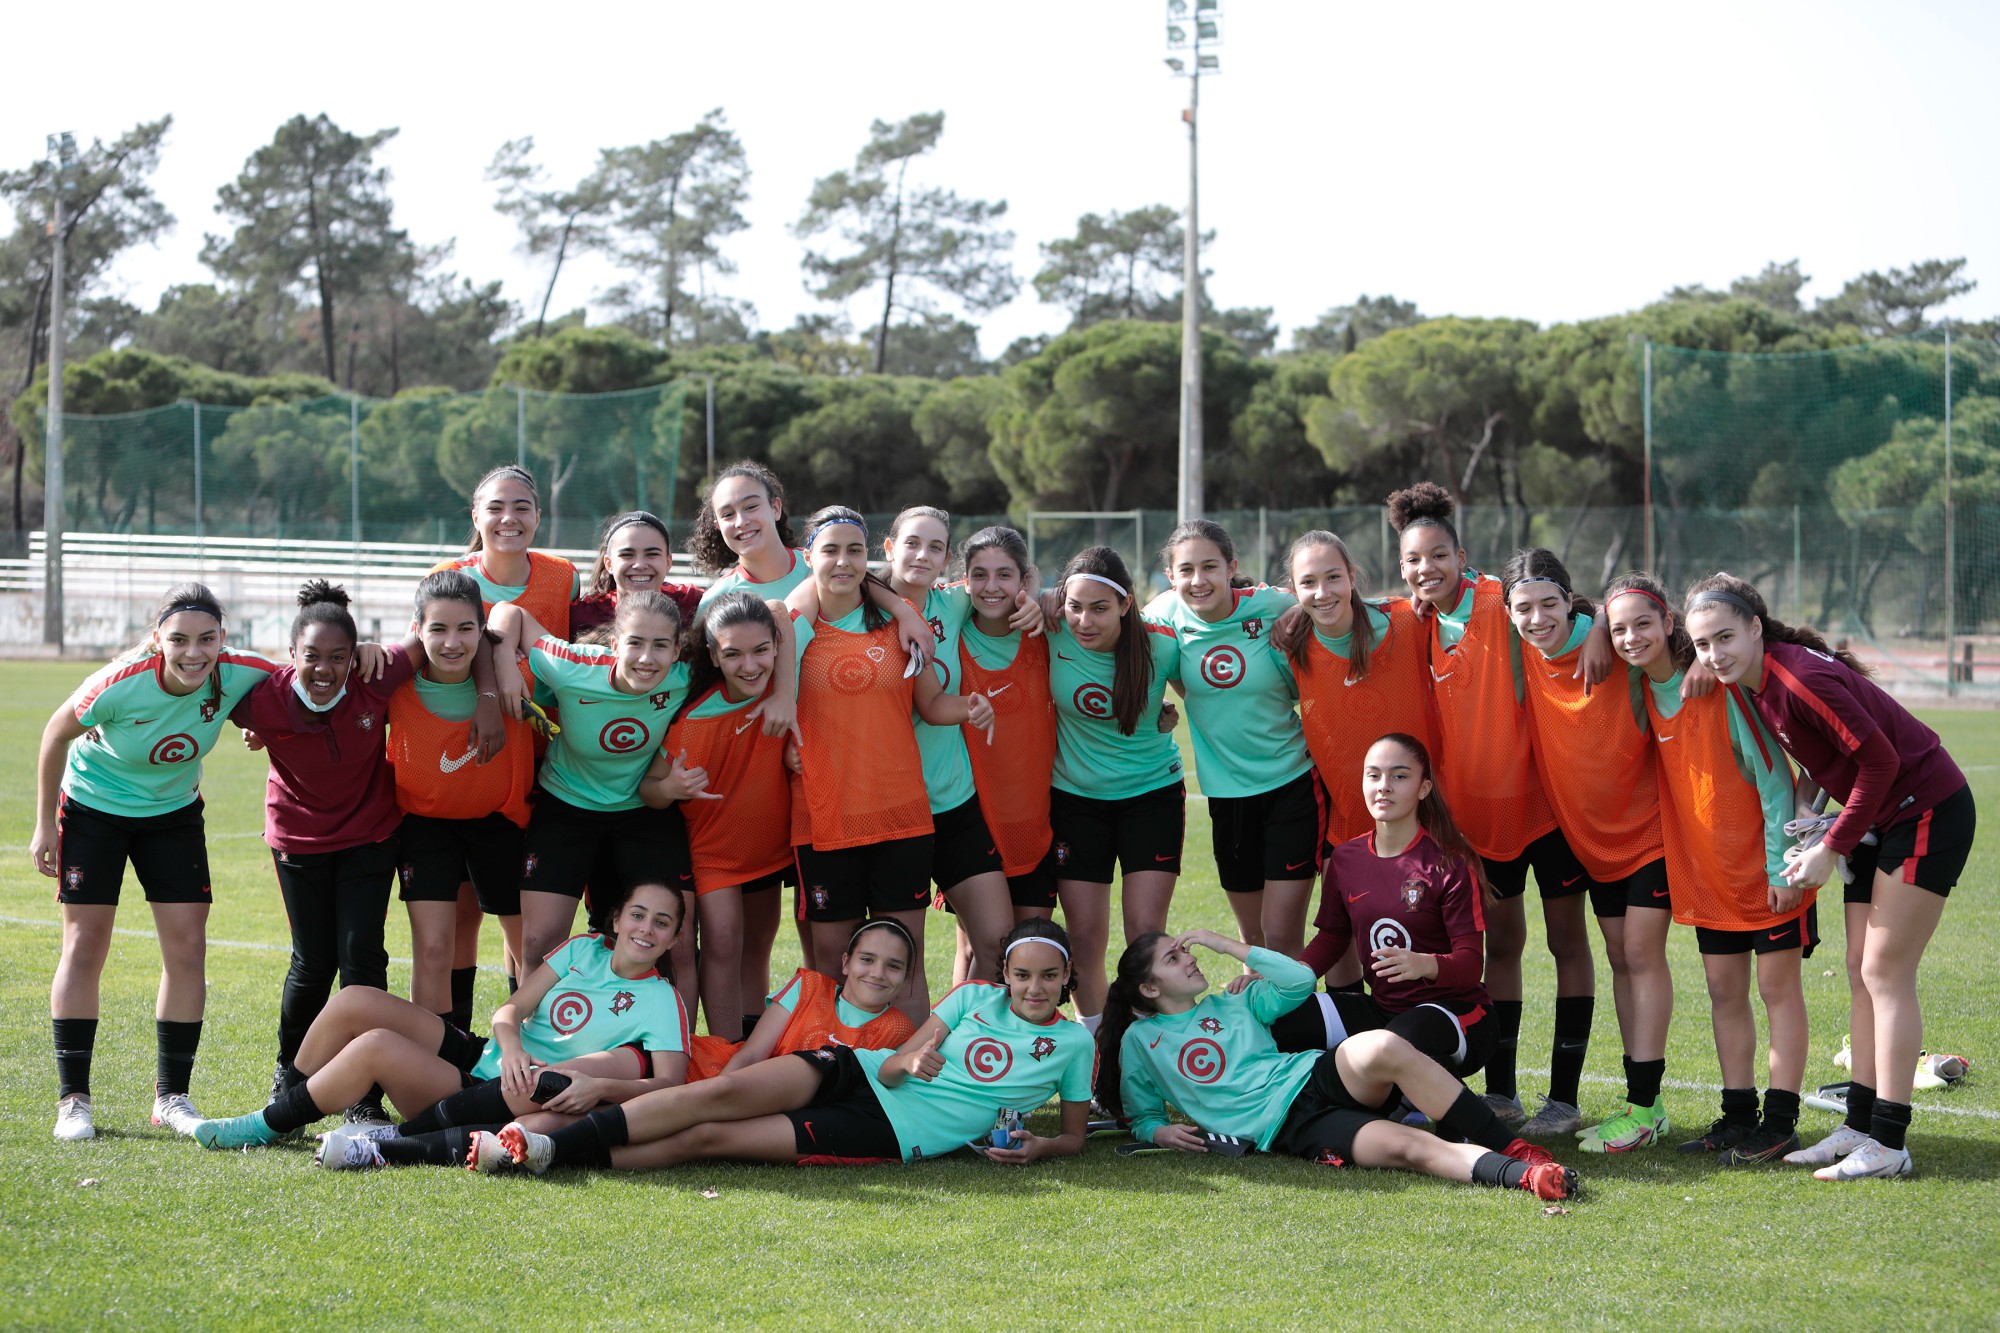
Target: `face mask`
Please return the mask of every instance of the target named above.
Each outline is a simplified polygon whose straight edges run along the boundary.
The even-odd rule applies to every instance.
[[[337,706],[348,692],[345,682],[334,697],[324,705],[316,704],[312,701],[299,676],[295,675],[293,685],[294,692],[299,699],[311,712],[324,714]]]

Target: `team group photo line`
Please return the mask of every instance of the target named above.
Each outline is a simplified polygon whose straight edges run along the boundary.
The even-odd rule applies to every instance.
[[[1119,1152],[1270,1153],[1572,1198],[1585,1155],[1657,1150],[1838,1181],[1910,1175],[1911,1091],[1920,1066],[1919,966],[1974,841],[1975,802],[1951,755],[1848,651],[1774,617],[1756,586],[1720,571],[1676,591],[1637,571],[1590,595],[1551,550],[1465,551],[1448,491],[1422,482],[1387,497],[1401,587],[1370,597],[1340,536],[1313,530],[1290,545],[1281,588],[1249,583],[1223,526],[1183,522],[1158,554],[1166,592],[1106,545],[1039,572],[1015,529],[986,526],[951,549],[949,514],[913,506],[881,534],[843,505],[795,518],[771,470],[739,462],[710,481],[686,546],[706,586],[676,585],[668,526],[645,511],[609,518],[590,570],[534,549],[542,503],[528,471],[498,467],[473,492],[468,550],[421,579],[401,641],[362,641],[342,587],[315,578],[300,588],[284,661],[230,646],[227,609],[199,582],[164,589],[141,640],[81,682],[42,733],[32,854],[64,917],[51,998],[58,1140],[85,1140],[128,1111],[92,1104],[100,986],[128,864],[153,915],[161,957],[153,1121],[212,1149],[257,1149],[333,1119],[312,1157],[324,1169],[451,1165],[487,1173],[654,1169],[697,1160],[859,1165],[973,1152],[1021,1166],[1115,1137]],[[264,835],[291,932],[269,1096],[259,1110],[214,1119],[189,1096],[204,1017],[210,879],[200,777],[227,723],[268,759]],[[1801,973],[1829,890],[1844,913],[1852,1062],[1841,1125],[1809,1145],[1797,1133],[1809,1036]],[[1693,928],[1709,999],[1722,1098],[1676,1135],[1662,1093],[1675,996],[1666,947],[1673,925]],[[1235,936],[1173,925],[1188,800],[1177,732],[1183,716]],[[1547,1086],[1529,1107],[1516,1071],[1531,870],[1555,978]],[[1622,1110],[1586,1126],[1578,1094],[1597,1002],[1591,917],[1609,967],[1626,1087]],[[472,1001],[484,917],[503,937],[508,996],[476,1035]],[[407,998],[389,992],[385,929],[393,892],[407,910],[413,957]],[[925,937],[955,931],[951,983],[926,971]],[[770,960],[788,918],[804,965],[774,978]],[[1770,1034],[1761,1071],[1753,991]],[[1114,883],[1124,936],[1110,952]],[[261,1088],[202,1092],[253,1103]]]

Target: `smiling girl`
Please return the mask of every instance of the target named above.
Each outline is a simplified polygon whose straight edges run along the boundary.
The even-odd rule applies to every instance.
[[[665,577],[672,570],[672,552],[666,522],[647,511],[629,511],[607,519],[596,557],[581,593],[570,607],[569,633],[581,639],[589,632],[612,624],[621,592],[656,590],[674,602],[685,624],[693,624],[705,589],[696,585],[668,582]]]
[[[36,821],[29,850],[37,872],[56,880],[63,921],[61,954],[51,987],[51,1016],[59,1085],[55,1138],[73,1141],[95,1137],[90,1072],[100,1009],[99,987],[128,860],[152,912],[161,950],[162,972],[156,1004],[157,1074],[152,1122],[186,1134],[202,1119],[187,1097],[205,1009],[205,929],[211,894],[200,783],[202,758],[213,749],[229,712],[276,668],[256,654],[227,649],[222,607],[209,588],[194,582],[173,587],[150,616],[154,626],[139,646],[91,675],[48,719],[38,753]]]
[[[1813,1146],[1787,1155],[1787,1162],[1818,1166],[1817,1178],[1831,1180],[1903,1176],[1914,1170],[1906,1139],[1911,1112],[1909,1101],[1923,1031],[1915,974],[1969,854],[1976,826],[1976,808],[1964,776],[1933,732],[1876,685],[1853,654],[1830,648],[1819,634],[1775,620],[1753,585],[1724,573],[1695,582],[1687,594],[1688,629],[1698,657],[1723,683],[1745,691],[1792,758],[1843,808],[1821,839],[1797,855],[1785,876],[1789,885],[1806,889],[1829,882],[1844,856],[1854,877],[1844,890],[1854,1072],[1845,1124]]]
[[[1590,879],[1558,827],[1544,790],[1523,701],[1526,685],[1520,641],[1508,616],[1500,580],[1471,570],[1453,521],[1456,501],[1441,487],[1427,481],[1388,496],[1389,521],[1400,535],[1400,570],[1427,637],[1431,687],[1444,770],[1440,777],[1459,824],[1479,856],[1496,898],[1490,905],[1485,981],[1493,998],[1498,1039],[1484,1079],[1490,1104],[1528,1138],[1564,1137],[1580,1125],[1579,1091],[1594,1015],[1594,968],[1584,905]],[[1522,961],[1528,932],[1523,902],[1531,869],[1538,888],[1548,950],[1556,967],[1549,1087],[1535,1115],[1527,1117],[1517,1094],[1516,1058],[1522,1015]],[[1610,658],[1592,665],[1595,638],[1578,653],[1578,669],[1601,680]]]
[[[1171,533],[1161,555],[1173,590],[1147,608],[1174,629],[1179,647],[1178,688],[1186,699],[1197,773],[1207,806],[1218,873],[1244,941],[1290,954],[1300,948],[1322,836],[1313,764],[1296,710],[1298,688],[1269,632],[1296,600],[1282,589],[1236,586],[1238,566],[1234,544],[1225,529],[1208,519],[1186,521]]]
[[[1070,559],[1059,586],[1061,621],[1050,638],[1049,688],[1056,707],[1057,747],[1052,776],[1051,812],[1057,885],[1064,916],[1076,940],[1078,1018],[1094,1034],[1105,996],[1110,884],[1115,869],[1121,872],[1121,908],[1127,940],[1164,925],[1180,867],[1185,818],[1183,767],[1173,736],[1158,727],[1166,686],[1180,677],[1179,639],[1171,627],[1142,618],[1124,560],[1109,546],[1089,547]]]
[[[298,1056],[303,1079],[261,1111],[199,1124],[194,1135],[206,1148],[231,1149],[265,1145],[326,1117],[379,1084],[412,1125],[439,1101],[497,1103],[488,1114],[524,1113],[537,1107],[578,1111],[679,1083],[685,1069],[686,1021],[673,989],[657,969],[681,924],[682,895],[663,884],[632,886],[611,912],[612,933],[572,938],[549,955],[494,1014],[491,1039],[471,1036],[410,1002],[382,993],[346,992],[320,1016]],[[382,1163],[376,1139],[394,1139],[386,1128],[338,1131],[323,1138],[320,1164],[342,1168]],[[620,1050],[626,1071],[641,1077],[607,1078],[583,1072],[574,1060]],[[428,1147],[407,1142],[396,1160],[426,1160]],[[465,1133],[461,1129],[455,1161],[465,1161]],[[473,1088],[492,1079],[497,1088]],[[543,1080],[560,1075],[561,1087]]]
[[[769,467],[746,459],[723,468],[706,492],[688,543],[698,571],[714,577],[703,597],[703,604],[740,587],[779,601],[809,576],[803,551],[796,549],[783,485]]]
[[[1740,690],[1727,688],[1684,700],[1681,685],[1695,650],[1659,583],[1641,572],[1615,578],[1605,593],[1604,612],[1615,649],[1646,678],[1645,700],[1656,748],[1662,832],[1673,884],[1673,920],[1695,927],[1711,1003],[1712,1025],[1723,1079],[1722,1114],[1702,1137],[1682,1145],[1684,1151],[1709,1153],[1726,1166],[1769,1163],[1800,1146],[1795,1132],[1809,1036],[1800,965],[1819,942],[1814,893],[1786,883],[1787,822],[1795,815],[1795,791],[1789,762]],[[1754,1071],[1757,1031],[1749,999],[1752,953],[1770,1032],[1769,1081],[1760,1125]]]
[[[1660,821],[1657,775],[1642,684],[1636,671],[1593,691],[1573,662],[1596,624],[1587,602],[1579,605],[1561,559],[1543,547],[1518,550],[1502,572],[1508,614],[1525,647],[1523,661],[1529,715],[1545,788],[1567,841],[1591,878],[1590,898],[1612,967],[1615,1005],[1625,1052],[1627,1107],[1582,1135],[1586,1151],[1624,1152],[1656,1144],[1670,1126],[1660,1093],[1674,996],[1665,950],[1672,906]]]
[[[291,658],[234,707],[229,719],[258,737],[269,758],[265,829],[291,933],[291,957],[281,997],[274,1093],[297,1082],[292,1059],[338,978],[341,985],[386,989],[385,917],[396,870],[396,836],[402,817],[385,748],[390,699],[416,673],[415,638],[385,647],[381,673],[369,681],[357,670],[357,633],[343,588],[312,579],[301,588],[290,636]]]
[[[793,802],[801,917],[811,923],[813,965],[826,972],[861,919],[884,914],[900,922],[918,944],[909,988],[898,1004],[916,1021],[930,1012],[921,941],[935,857],[933,823],[912,711],[934,725],[955,728],[968,722],[986,732],[993,726],[992,706],[980,695],[950,695],[931,671],[909,672],[898,625],[863,592],[873,580],[867,569],[868,537],[861,515],[842,505],[819,509],[808,522],[806,546],[815,612],[792,611],[798,655],[801,800]]]
[[[710,1033],[722,1040],[739,1040],[769,987],[769,959],[779,923],[779,885],[792,865],[790,776],[783,758],[792,732],[756,715],[760,704],[776,693],[791,693],[789,621],[752,593],[739,590],[709,601],[700,615],[689,652],[690,678],[684,699],[638,790],[642,801],[658,810],[679,803],[687,829],[700,931],[700,993]],[[698,780],[705,796],[722,795],[727,799],[688,799],[686,789]]]
[[[473,1147],[481,1169],[499,1169],[508,1161],[540,1174],[554,1167],[645,1169],[718,1158],[786,1164],[862,1164],[935,1158],[989,1137],[999,1112],[1032,1113],[1053,1097],[1061,1099],[1061,1133],[1050,1138],[1015,1128],[1007,1145],[985,1150],[992,1160],[1019,1165],[1083,1150],[1094,1059],[1089,1035],[1059,1012],[1071,975],[1068,938],[1059,925],[1034,917],[1017,925],[1003,944],[1003,985],[973,982],[956,987],[898,1050],[860,1050],[836,1045],[769,1060],[711,1080],[606,1107],[548,1137],[511,1125]]]

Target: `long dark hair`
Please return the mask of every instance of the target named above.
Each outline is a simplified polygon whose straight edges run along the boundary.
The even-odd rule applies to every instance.
[[[350,598],[343,586],[333,584],[323,579],[312,579],[303,584],[296,597],[299,608],[290,628],[289,642],[296,646],[306,626],[317,623],[330,624],[344,631],[352,645],[358,642],[358,629],[348,609]]]
[[[1830,645],[1823,635],[1813,628],[1788,625],[1772,616],[1765,601],[1752,584],[1727,572],[1719,572],[1694,581],[1688,588],[1684,604],[1690,610],[1698,604],[1725,606],[1740,619],[1756,619],[1760,624],[1764,641],[1793,644],[1831,657],[1863,676],[1873,676],[1873,671],[1848,649]]]
[[[652,513],[645,511],[628,511],[608,519],[597,544],[597,553],[586,583],[585,596],[600,594],[615,589],[615,580],[610,568],[609,549],[611,538],[624,528],[635,524],[647,526],[659,533],[669,566],[662,571],[662,578],[671,571],[671,541],[666,523]]]
[[[1504,600],[1510,602],[1512,592],[1520,582],[1544,580],[1557,584],[1569,605],[1569,618],[1573,621],[1577,614],[1595,615],[1595,607],[1589,599],[1574,592],[1574,584],[1564,564],[1554,552],[1546,548],[1520,548],[1508,559],[1500,575]]]
[[[1115,1118],[1125,1118],[1120,1087],[1122,1042],[1125,1033],[1137,1016],[1150,1016],[1158,1012],[1153,1002],[1142,994],[1139,987],[1154,980],[1152,960],[1160,942],[1172,938],[1168,932],[1154,931],[1141,934],[1128,944],[1118,960],[1115,976],[1110,982],[1096,1037],[1097,1065],[1094,1081],[1094,1096]]]
[[[1668,630],[1668,648],[1671,660],[1677,671],[1686,671],[1695,659],[1694,649],[1680,610],[1673,606],[1663,586],[1649,574],[1642,571],[1632,571],[1615,578],[1606,588],[1602,601],[1608,615],[1608,607],[1615,598],[1630,593],[1642,594],[1656,602]]]
[[[155,641],[157,629],[172,615],[184,611],[196,611],[211,615],[221,627],[225,613],[218,598],[206,585],[198,582],[188,582],[171,586],[155,607],[152,614],[152,629],[136,643],[119,654],[116,661],[140,661],[162,652]],[[219,708],[222,697],[220,658],[211,670],[208,683],[209,701]]]
[[[712,650],[716,634],[722,629],[739,624],[757,624],[770,631],[775,649],[781,645],[776,618],[765,600],[746,590],[737,590],[712,599],[701,611],[691,631],[685,656],[690,672],[688,689],[675,714],[675,721],[712,689],[723,682],[724,672],[714,659]]]
[[[1285,585],[1294,591],[1293,562],[1301,552],[1316,546],[1329,546],[1335,549],[1346,568],[1349,580],[1351,613],[1350,650],[1346,680],[1353,682],[1365,679],[1374,645],[1374,632],[1363,590],[1360,572],[1343,540],[1331,531],[1321,529],[1307,532],[1293,542],[1287,552],[1285,563]],[[1309,626],[1305,633],[1296,636],[1286,650],[1288,656],[1295,664],[1302,665],[1307,661],[1313,631]]]
[[[790,551],[796,543],[783,485],[771,469],[753,460],[741,460],[722,469],[705,492],[688,541],[688,549],[699,572],[712,575],[723,573],[735,564],[737,559],[721,533],[712,502],[713,491],[721,482],[736,477],[747,477],[757,482],[765,492],[767,501],[776,512],[775,531],[782,546]]]
[[[862,531],[864,548],[870,540],[866,523],[861,515],[851,507],[840,505],[828,505],[814,512],[805,522],[808,537],[829,523],[854,525]],[[867,595],[867,587],[871,585],[884,589],[895,595],[887,581],[866,568],[864,563],[862,595],[863,627],[870,632],[892,622],[891,615],[873,602]],[[806,556],[810,560],[810,549]]]
[[[471,504],[476,509],[479,493],[490,483],[496,480],[509,479],[522,483],[528,490],[536,505],[538,513],[540,508],[538,487],[532,474],[525,469],[514,464],[504,464],[490,470],[480,478],[473,491]],[[466,548],[468,554],[480,552],[483,548],[483,541],[475,519],[472,525]]]
[[[1062,579],[1065,589],[1070,578],[1083,573],[1111,581],[1125,591],[1127,605],[1120,619],[1120,638],[1114,649],[1113,712],[1121,735],[1134,735],[1150,691],[1153,670],[1152,647],[1146,637],[1149,631],[1139,616],[1139,604],[1131,575],[1118,551],[1103,545],[1086,548],[1073,557],[1064,568]]]
[[[1402,748],[1418,761],[1422,779],[1430,780],[1432,790],[1419,801],[1416,815],[1419,826],[1448,857],[1459,861],[1478,889],[1493,898],[1494,890],[1484,871],[1483,862],[1456,824],[1443,795],[1429,751],[1421,740],[1405,733],[1393,732],[1379,737],[1371,745],[1389,742]]]

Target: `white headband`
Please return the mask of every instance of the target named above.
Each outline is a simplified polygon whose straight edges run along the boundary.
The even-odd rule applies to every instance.
[[[1046,944],[1058,950],[1067,961],[1070,957],[1070,952],[1066,947],[1054,939],[1044,936],[1029,936],[1013,941],[1003,952],[1003,962],[1010,956],[1013,949],[1029,943],[1035,943]]]
[[[1093,573],[1085,572],[1078,572],[1067,576],[1071,579],[1080,578],[1097,582],[1116,591],[1121,597],[1130,596],[1128,590],[1113,580]]]
[[[1567,594],[1570,590],[1562,585],[1558,580],[1543,576],[1530,576],[1517,580],[1514,586],[1518,587],[1524,584],[1539,582],[1548,583]]]

